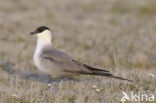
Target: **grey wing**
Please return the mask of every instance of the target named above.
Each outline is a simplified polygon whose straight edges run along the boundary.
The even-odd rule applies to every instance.
[[[79,64],[75,62],[74,61],[70,56],[62,52],[55,49],[56,48],[52,48],[50,49],[45,50],[42,52],[42,56],[44,59],[46,63],[46,61],[48,62],[55,65],[56,67],[57,65],[57,68],[64,72],[80,73],[83,72],[90,72],[90,70],[89,70],[85,67],[84,66]]]
[[[148,87],[134,81],[127,79],[117,76],[115,76],[109,72],[109,71],[97,68],[92,67],[88,65],[78,62],[72,59],[71,57],[64,53],[55,49],[50,49],[43,51],[43,55],[42,55],[45,61],[46,59],[48,63],[50,61],[52,63],[53,63],[59,67],[58,69],[61,69],[62,72],[71,73],[75,73],[89,75],[96,75],[105,76],[118,79],[123,80],[129,81],[130,82],[135,83],[141,86],[148,88]]]

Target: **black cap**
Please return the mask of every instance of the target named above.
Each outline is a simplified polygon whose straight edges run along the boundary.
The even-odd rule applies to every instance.
[[[30,35],[34,35],[35,34],[40,33],[46,30],[51,30],[46,26],[41,26],[39,27],[35,30],[35,31],[30,33]]]

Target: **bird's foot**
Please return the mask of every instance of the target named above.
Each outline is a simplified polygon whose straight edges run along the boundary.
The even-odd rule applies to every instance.
[[[52,86],[51,87],[49,91],[52,92],[57,93],[59,91],[56,87]]]

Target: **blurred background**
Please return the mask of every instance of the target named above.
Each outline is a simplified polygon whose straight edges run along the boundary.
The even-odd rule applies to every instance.
[[[52,29],[53,33],[52,41],[54,47],[69,54],[71,56],[77,60],[96,67],[105,68],[115,74],[141,82],[153,88],[156,88],[155,70],[156,70],[156,0],[80,0],[0,0],[0,74],[0,101],[3,103],[18,103],[16,102],[25,103],[49,103],[53,102],[60,103],[116,103],[122,96],[122,90],[128,91],[132,90],[135,91],[139,91],[140,87],[135,86],[134,84],[128,85],[127,82],[118,81],[116,82],[107,78],[101,77],[92,77],[88,76],[89,80],[87,81],[79,82],[69,81],[63,82],[63,86],[57,94],[47,92],[41,93],[41,90],[48,88],[46,83],[41,82],[29,79],[29,75],[33,79],[32,73],[37,73],[34,75],[38,75],[38,71],[33,63],[33,55],[36,45],[36,38],[29,35],[30,32],[40,26],[45,25]],[[90,88],[95,84],[105,92],[99,93]],[[140,89],[145,93],[147,91]],[[26,74],[25,78],[21,77]],[[156,93],[155,89],[152,93]]]

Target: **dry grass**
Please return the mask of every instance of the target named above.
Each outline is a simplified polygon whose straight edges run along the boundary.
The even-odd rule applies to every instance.
[[[152,72],[156,76],[156,4],[155,0],[64,0],[66,1],[58,0],[1,0],[0,5],[0,61],[0,103],[118,103],[123,95],[122,91],[129,93],[131,91],[145,93],[151,93],[156,94],[156,79],[149,76]],[[48,84],[54,80],[48,76],[39,72],[33,64],[33,54],[36,44],[36,39],[30,36],[29,33],[30,32],[40,25],[46,25],[53,29],[53,46],[67,53],[77,60],[82,62],[109,70],[116,75],[125,77],[147,85],[155,90],[149,91],[141,87],[124,81],[116,80],[104,77],[88,76],[77,77],[77,80],[65,80],[62,82],[62,86],[57,93],[51,92],[49,90]],[[59,81],[54,84],[57,89],[60,83]],[[98,90],[92,88],[93,85],[97,86]]]

